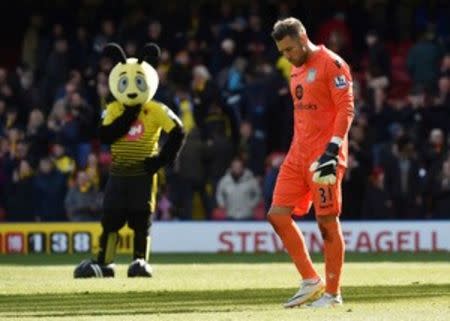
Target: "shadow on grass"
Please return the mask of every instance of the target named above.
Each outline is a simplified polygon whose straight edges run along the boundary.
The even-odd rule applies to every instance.
[[[199,264],[218,263],[222,264],[233,263],[243,263],[247,264],[256,263],[278,263],[291,262],[289,256],[285,253],[206,253],[177,253],[173,254],[153,254],[150,261],[155,264]],[[346,253],[346,262],[450,262],[448,252],[403,252],[391,253],[383,252],[381,253]],[[33,265],[70,265],[74,266],[82,260],[90,257],[90,254],[53,254],[49,255],[45,254],[32,254],[28,255],[0,255],[0,265],[18,265],[22,266]],[[127,255],[118,255],[115,262],[121,264],[130,264],[131,256]],[[320,254],[312,254],[313,262],[323,262],[323,256]]]
[[[128,315],[179,313],[195,313],[241,311],[257,311],[271,308],[275,305],[279,305],[293,293],[296,289],[271,289],[210,290],[206,291],[157,291],[110,293],[106,292],[94,293],[87,292],[75,294],[4,295],[0,295],[0,318],[31,317],[72,316]],[[346,303],[366,303],[389,302],[400,300],[415,300],[420,299],[427,300],[434,297],[450,297],[450,284],[420,284],[404,286],[377,286],[369,287],[363,286],[344,287],[343,292]]]

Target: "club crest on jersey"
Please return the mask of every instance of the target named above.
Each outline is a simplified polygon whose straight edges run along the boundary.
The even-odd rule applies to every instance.
[[[313,82],[316,78],[317,70],[314,68],[310,68],[312,69],[309,69],[307,76],[306,81],[309,83]]]
[[[346,88],[348,84],[346,79],[344,75],[340,75],[336,77],[335,76],[334,81],[336,88],[341,89]]]
[[[139,120],[138,120],[134,122],[130,128],[126,136],[126,140],[129,141],[135,141],[139,139],[143,136],[145,130],[144,127],[143,123]]]
[[[303,89],[302,84],[301,86],[300,84],[296,86],[295,91],[295,95],[297,98],[297,99],[301,100],[303,96]]]

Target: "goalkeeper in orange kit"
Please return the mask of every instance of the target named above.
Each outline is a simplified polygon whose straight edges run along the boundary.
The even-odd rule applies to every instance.
[[[275,23],[272,34],[280,53],[293,65],[290,82],[290,89],[294,105],[294,136],[287,156],[280,169],[274,192],[272,205],[268,213],[268,219],[281,239],[302,278],[299,291],[283,305],[291,307],[307,303],[311,307],[328,307],[342,304],[340,289],[341,272],[344,260],[344,242],[339,219],[341,208],[341,183],[347,163],[347,136],[354,114],[354,109],[351,74],[348,65],[337,55],[322,45],[315,45],[309,40],[303,25],[298,19],[288,18]],[[305,215],[309,210],[313,203],[317,220],[324,242],[325,270],[325,283],[320,277],[313,265],[302,235],[291,215]]]

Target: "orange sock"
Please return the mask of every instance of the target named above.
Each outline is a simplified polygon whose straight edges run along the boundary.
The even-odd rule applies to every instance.
[[[298,227],[290,215],[269,215],[268,218],[274,229],[283,242],[284,246],[288,252],[296,267],[303,279],[310,279],[319,278],[318,274],[314,268],[302,234]]]
[[[319,226],[324,242],[325,269],[326,277],[326,292],[332,294],[336,294],[340,293],[340,285],[342,268],[344,260],[345,249],[345,245],[340,223],[339,221],[331,221],[324,223],[320,223]]]

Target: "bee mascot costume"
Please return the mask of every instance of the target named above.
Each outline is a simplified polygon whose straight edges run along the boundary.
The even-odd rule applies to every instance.
[[[151,223],[151,213],[155,210],[157,177],[156,173],[161,167],[174,161],[182,145],[184,137],[182,125],[179,119],[168,107],[152,99],[157,89],[159,80],[156,70],[152,66],[160,56],[160,48],[154,44],[146,44],[137,58],[127,58],[121,47],[116,44],[108,44],[104,49],[104,55],[110,57],[115,64],[109,75],[109,88],[115,100],[108,104],[103,114],[99,132],[102,143],[111,144],[112,162],[109,179],[106,186],[103,205],[104,213],[101,221],[102,229],[99,252],[96,260],[84,260],[75,268],[74,278],[107,277],[114,277],[114,260],[119,231],[126,223],[134,231],[133,260],[128,269],[128,277],[152,277],[152,269],[148,262],[150,247],[149,231]],[[160,152],[158,146],[161,130],[169,135]]]

